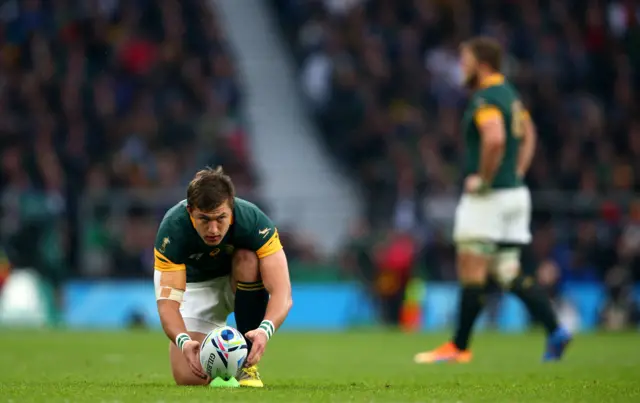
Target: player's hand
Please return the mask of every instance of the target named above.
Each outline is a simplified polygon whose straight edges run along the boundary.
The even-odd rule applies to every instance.
[[[266,334],[262,330],[258,329],[254,329],[246,333],[245,337],[252,342],[252,346],[246,361],[244,365],[249,367],[255,365],[259,362],[261,358],[264,353],[268,339]]]
[[[204,371],[200,362],[199,356],[200,352],[201,344],[197,341],[193,340],[189,340],[184,343],[182,351],[192,372],[197,376],[202,379],[208,379],[208,375]]]
[[[464,187],[466,193],[475,194],[480,194],[487,190],[486,184],[480,176],[476,174],[472,174],[465,178]]]

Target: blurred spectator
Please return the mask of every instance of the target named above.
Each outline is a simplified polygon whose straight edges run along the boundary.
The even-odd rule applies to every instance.
[[[399,325],[401,309],[405,294],[405,290],[417,263],[418,252],[416,243],[411,235],[405,232],[392,232],[384,241],[375,246],[374,253],[374,263],[376,267],[375,280],[375,290],[380,302],[382,317],[385,323],[391,325]]]
[[[241,93],[231,56],[208,0],[124,1],[120,0],[75,2],[30,0],[21,2],[10,0],[0,6],[0,33],[3,46],[0,56],[0,191],[2,195],[0,237],[15,253],[14,265],[35,267],[54,281],[75,274],[102,276],[147,276],[152,271],[151,249],[156,225],[167,208],[182,197],[184,186],[195,171],[205,165],[225,164],[225,169],[237,182],[240,195],[252,196],[256,181],[247,147],[241,108]]]
[[[560,280],[561,278],[560,269],[556,263],[552,260],[546,260],[537,268],[536,275],[536,279],[538,283],[552,299],[553,306],[561,323],[568,328],[574,330],[579,328],[580,324],[580,316],[575,306],[569,301],[561,297],[561,285]]]
[[[379,241],[376,235],[372,233],[366,220],[359,220],[352,223],[349,237],[346,241],[341,257],[341,265],[346,271],[348,276],[355,278],[361,281],[369,292],[375,293],[375,266],[373,252],[375,246]]]
[[[618,251],[620,259],[619,262],[626,270],[629,274],[628,280],[640,281],[640,201],[635,201],[631,206],[628,222],[624,225],[618,247]]]
[[[600,313],[600,320],[603,327],[608,330],[619,330],[636,328],[640,323],[640,308],[633,297],[631,286],[631,280],[629,271],[620,267],[616,267],[610,270],[605,281],[607,292],[606,301]]]
[[[4,249],[5,248],[0,247],[0,289],[1,291],[3,285],[8,277],[10,273],[11,266],[7,255]]]

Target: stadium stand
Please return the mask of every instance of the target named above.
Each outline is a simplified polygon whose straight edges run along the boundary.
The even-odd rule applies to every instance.
[[[147,276],[152,271],[152,246],[156,225],[168,205],[182,194],[154,204],[144,200],[136,204],[136,196],[155,197],[167,189],[184,186],[191,175],[202,166],[222,164],[235,180],[240,194],[251,199],[256,179],[247,146],[242,120],[241,89],[234,70],[234,61],[207,0],[83,1],[69,8],[67,2],[31,0],[25,2],[7,1],[1,6],[0,39],[3,44],[0,62],[0,136],[2,213],[1,238],[15,267],[35,267],[56,283],[69,275]],[[125,203],[99,202],[115,195]]]

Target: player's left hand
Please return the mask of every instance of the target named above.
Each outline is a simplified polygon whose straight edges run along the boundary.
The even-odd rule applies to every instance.
[[[475,194],[480,194],[486,190],[487,188],[486,184],[480,176],[476,174],[472,174],[465,178],[464,187],[466,193]]]
[[[246,361],[245,365],[249,367],[255,365],[259,362],[261,358],[264,353],[268,339],[266,334],[262,330],[258,329],[254,329],[246,333],[245,337],[252,342],[252,346]]]

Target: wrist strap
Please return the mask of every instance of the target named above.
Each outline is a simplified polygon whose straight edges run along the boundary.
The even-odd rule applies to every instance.
[[[273,336],[273,335],[275,331],[275,328],[273,324],[270,320],[263,320],[258,328],[258,330],[259,330],[263,331],[266,335],[268,340],[269,339]]]
[[[187,341],[191,340],[190,336],[188,334],[184,333],[181,333],[177,335],[175,341],[176,346],[182,351],[184,343]]]

